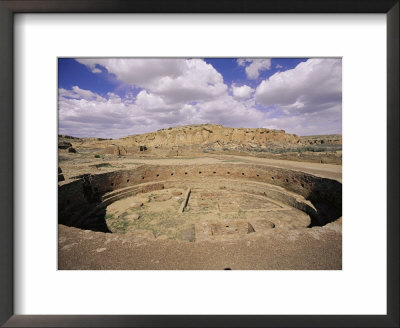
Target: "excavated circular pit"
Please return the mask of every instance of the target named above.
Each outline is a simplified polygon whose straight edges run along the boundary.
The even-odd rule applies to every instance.
[[[122,170],[94,175],[86,174],[59,186],[59,223],[84,229],[116,233],[128,233],[150,239],[174,239],[190,241],[215,240],[222,240],[254,235],[267,235],[283,229],[300,229],[316,226],[322,226],[341,217],[341,184],[337,181],[318,177],[297,171],[293,171],[259,165],[220,164],[218,165],[187,165],[166,166],[144,165],[131,170]]]

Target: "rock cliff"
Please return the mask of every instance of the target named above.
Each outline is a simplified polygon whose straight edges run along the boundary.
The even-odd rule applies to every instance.
[[[282,130],[273,130],[262,128],[237,128],[225,127],[218,125],[205,124],[203,125],[193,125],[183,126],[159,130],[155,132],[138,135],[129,136],[118,140],[117,145],[127,147],[136,147],[159,148],[192,147],[197,147],[212,146],[215,148],[229,148],[234,149],[242,147],[248,148],[251,147],[263,147],[276,144],[282,145],[289,144],[295,144],[299,142],[300,138],[293,134],[287,134]]]

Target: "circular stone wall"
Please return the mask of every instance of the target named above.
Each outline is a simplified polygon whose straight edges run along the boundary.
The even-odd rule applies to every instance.
[[[228,164],[217,165],[186,165],[166,166],[146,165],[130,170],[121,170],[100,174],[85,174],[75,180],[59,186],[59,224],[98,231],[122,233],[129,231],[134,231],[156,238],[177,238],[191,241],[207,239],[233,238],[250,233],[272,233],[278,229],[295,229],[316,226],[322,226],[342,216],[342,185],[337,181],[318,177],[302,172],[256,165]]]

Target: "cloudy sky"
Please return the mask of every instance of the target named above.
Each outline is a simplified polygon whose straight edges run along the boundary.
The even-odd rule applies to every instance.
[[[182,125],[209,123],[233,127],[262,127],[282,130],[300,135],[329,134],[340,134],[342,127],[342,70],[341,59],[276,58],[250,59],[238,58],[174,59],[101,58],[90,59],[75,58],[60,58],[58,62],[59,120],[59,134],[65,134],[81,137],[117,138],[129,135],[154,131],[159,129]]]

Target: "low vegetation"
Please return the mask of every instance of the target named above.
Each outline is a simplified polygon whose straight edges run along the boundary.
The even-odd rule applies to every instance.
[[[249,149],[250,151],[257,152],[266,152],[275,154],[279,154],[291,152],[303,153],[304,152],[330,152],[341,151],[342,149],[342,145],[314,145],[312,146],[291,147],[285,148],[255,148]]]

